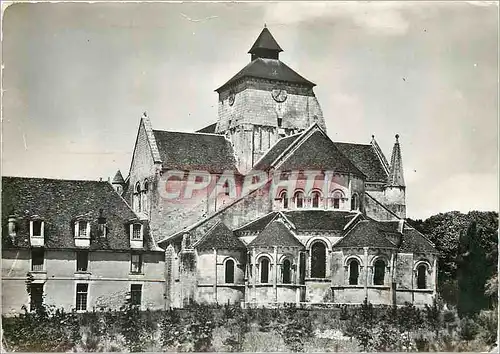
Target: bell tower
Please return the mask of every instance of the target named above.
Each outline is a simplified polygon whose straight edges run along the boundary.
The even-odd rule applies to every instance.
[[[316,122],[322,129],[326,130],[323,114],[318,101],[313,91],[314,83],[304,78],[280,60],[279,56],[283,50],[265,26],[249,51],[251,58],[248,64],[228,81],[215,91],[219,94],[218,103],[218,120],[215,133],[224,134],[232,141],[240,172],[247,173],[255,164],[280,138],[303,131]]]

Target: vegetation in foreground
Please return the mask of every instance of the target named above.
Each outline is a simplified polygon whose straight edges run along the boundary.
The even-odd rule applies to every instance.
[[[477,316],[459,318],[455,310],[446,310],[437,302],[423,309],[419,309],[410,304],[400,307],[375,307],[366,301],[362,306],[308,310],[289,305],[275,309],[243,309],[235,305],[213,307],[194,304],[188,308],[163,311],[140,311],[128,301],[120,311],[103,310],[80,314],[42,306],[33,312],[28,312],[12,318],[3,318],[4,342],[8,351],[66,351],[107,352],[174,351],[185,352],[230,351],[332,352],[351,351],[488,351],[496,341],[497,331],[497,309],[480,312]]]

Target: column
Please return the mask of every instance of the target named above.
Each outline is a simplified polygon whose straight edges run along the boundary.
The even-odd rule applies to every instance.
[[[365,293],[365,297],[368,298],[368,280],[369,272],[368,253],[368,247],[364,247],[364,254],[365,272],[365,282],[364,287]]]
[[[217,296],[217,280],[218,274],[217,269],[218,259],[217,255],[217,251],[214,247],[213,252],[214,250],[214,283],[213,285],[214,301],[216,305],[218,301]]]
[[[274,246],[274,269],[273,276],[274,274],[273,282],[274,294],[275,292],[274,301],[277,302],[278,300],[277,282],[278,272],[278,255],[277,246]]]

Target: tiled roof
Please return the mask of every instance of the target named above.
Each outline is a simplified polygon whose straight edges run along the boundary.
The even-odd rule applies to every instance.
[[[203,237],[195,247],[197,249],[210,249],[214,248],[219,249],[229,249],[233,250],[242,249],[246,249],[246,247],[223,222],[219,222],[212,228]]]
[[[353,162],[355,166],[365,174],[368,182],[386,182],[388,176],[372,145],[358,144],[335,142],[335,144],[342,153]]]
[[[296,135],[289,136],[281,139],[273,146],[266,153],[255,165],[253,168],[255,170],[261,170],[265,171],[270,168],[273,161],[292,143],[301,135],[298,134]]]
[[[270,213],[265,215],[249,223],[238,229],[236,230],[239,232],[249,231],[253,232],[262,231],[276,216],[277,212],[272,212]]]
[[[112,181],[113,184],[123,184],[125,183],[124,179],[120,170],[118,170],[115,175]]]
[[[388,186],[405,186],[402,159],[399,141],[399,135],[396,135],[396,141],[394,145],[392,154],[391,159],[390,171],[388,179]]]
[[[187,170],[200,170],[212,173],[222,173],[225,171],[237,171],[235,158],[231,143],[223,135],[195,133],[189,133],[165,131],[153,130],[154,134],[163,164],[163,168],[168,169]]]
[[[315,131],[303,141],[299,142],[300,146],[276,168],[286,171],[297,170],[326,170],[349,173],[364,177],[363,173],[347,158],[327,136],[320,131]]]
[[[217,123],[213,123],[197,131],[199,133],[215,133],[215,128],[216,130]]]
[[[276,41],[267,28],[264,28],[251,48],[248,53],[252,53],[260,49],[264,49],[279,52],[283,51]]]
[[[138,221],[138,217],[108,182],[67,180],[36,178],[2,177],[2,245],[7,248],[16,247],[26,248],[30,247],[29,219],[36,216],[44,221],[45,248],[56,249],[75,248],[74,233],[74,222],[79,216],[91,222],[91,250],[130,250],[129,227],[130,221]],[[106,218],[107,232],[107,238],[97,237],[97,220],[102,208],[102,216]],[[8,218],[11,214],[16,216],[16,235],[13,243],[8,234]],[[146,226],[144,231],[145,249],[149,250],[154,249],[155,245],[150,236]]]
[[[333,246],[335,248],[359,248],[363,247],[380,248],[397,248],[394,244],[387,239],[384,231],[380,229],[375,221],[367,220],[362,220],[357,223],[342,239]]]
[[[281,81],[300,84],[310,87],[315,87],[314,83],[306,79],[297,73],[281,61],[277,59],[261,58],[256,58],[247,65],[223,85],[216,90],[216,92],[244,77],[251,77],[277,81]]]
[[[303,248],[304,246],[300,242],[292,233],[288,227],[284,225],[282,221],[276,220],[266,226],[266,227],[247,247],[257,247],[261,246],[268,247],[276,246],[289,247],[298,247]]]
[[[292,211],[283,211],[283,214],[293,223],[297,230],[330,230],[341,231],[352,218],[357,214],[353,212],[329,210],[294,210]]]
[[[413,228],[404,230],[403,239],[401,245],[399,249],[400,252],[419,253],[427,253],[436,254],[438,253],[436,249],[431,242],[427,239],[419,232]]]

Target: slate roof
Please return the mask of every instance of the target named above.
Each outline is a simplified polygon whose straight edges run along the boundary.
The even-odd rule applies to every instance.
[[[219,222],[206,233],[195,247],[195,248],[200,250],[216,248],[217,249],[232,249],[230,250],[246,249],[245,244],[237,238],[231,230],[223,223]]]
[[[304,246],[293,234],[288,227],[284,225],[282,221],[276,220],[267,225],[265,229],[247,246],[250,247],[270,247],[274,246],[291,247],[297,247],[304,248]]]
[[[393,243],[389,241],[385,235],[385,232],[378,227],[377,222],[369,220],[362,220],[357,223],[342,239],[333,246],[335,248],[350,248],[354,247],[359,248],[363,247],[380,248],[391,248],[395,249],[396,247]]]
[[[294,210],[290,211],[283,211],[283,214],[293,223],[297,230],[331,230],[340,231],[358,214],[346,211],[326,210]]]
[[[118,170],[115,175],[112,181],[113,184],[123,184],[125,183],[124,179],[120,170]]]
[[[283,51],[276,41],[267,28],[264,28],[249,51],[248,53],[253,53],[257,50],[261,49],[265,49],[278,52],[282,52]]]
[[[195,133],[189,133],[165,131],[153,130],[164,169],[191,170],[200,170],[212,173],[222,173],[225,171],[237,171],[236,162],[231,143],[222,135]]]
[[[399,141],[399,135],[396,135],[396,141],[394,145],[392,154],[391,159],[390,171],[388,179],[388,186],[405,186],[402,159]]]
[[[271,212],[251,222],[236,230],[236,231],[241,232],[247,231],[256,232],[264,230],[265,227],[275,218],[278,213],[276,212]]]
[[[290,210],[282,211],[283,215],[293,224],[298,231],[317,230],[327,230],[342,231],[344,227],[358,214],[353,212],[333,210],[312,210]],[[277,216],[278,212],[271,212],[238,229],[237,232],[242,232],[246,231],[255,232],[259,232],[265,229],[268,224]]]
[[[29,220],[36,215],[44,221],[45,247],[51,249],[75,249],[74,232],[74,223],[77,217],[83,217],[91,223],[91,239],[90,250],[113,250],[130,251],[129,225],[131,221],[138,221],[138,217],[115,191],[109,182],[13,177],[2,177],[2,244],[4,248],[30,248]],[[107,232],[107,238],[97,237],[97,220],[100,214],[100,208],[103,212],[102,216],[106,218]],[[13,242],[8,234],[8,218],[11,214],[16,216],[16,235]],[[144,232],[144,250],[154,250],[155,246],[146,226]]]
[[[399,249],[400,252],[417,253],[427,253],[436,254],[438,253],[436,249],[430,241],[423,235],[415,229],[411,228],[412,229],[405,229],[404,232],[402,241],[401,245]]]
[[[271,147],[262,158],[257,161],[253,168],[255,170],[259,170],[266,171],[270,168],[273,161],[287,148],[301,135],[298,134],[285,137],[277,141],[276,144]]]
[[[218,122],[211,124],[195,132],[202,133],[210,133],[214,134],[216,129],[217,123]]]
[[[372,145],[335,142],[335,144],[340,151],[362,172],[366,175],[366,180],[369,182],[387,182],[388,175],[384,168],[382,163],[378,157]]]
[[[257,58],[247,65],[223,85],[215,90],[218,92],[227,86],[245,77],[250,77],[278,81],[282,81],[292,83],[301,84],[312,88],[316,85],[300,75],[281,61],[277,59]]]
[[[338,172],[342,172],[351,173],[361,177],[365,177],[363,173],[346,157],[328,137],[319,131],[315,131],[306,139],[300,143],[300,146],[295,150],[293,154],[286,158],[279,167],[280,170],[288,171],[295,170],[330,170]]]

